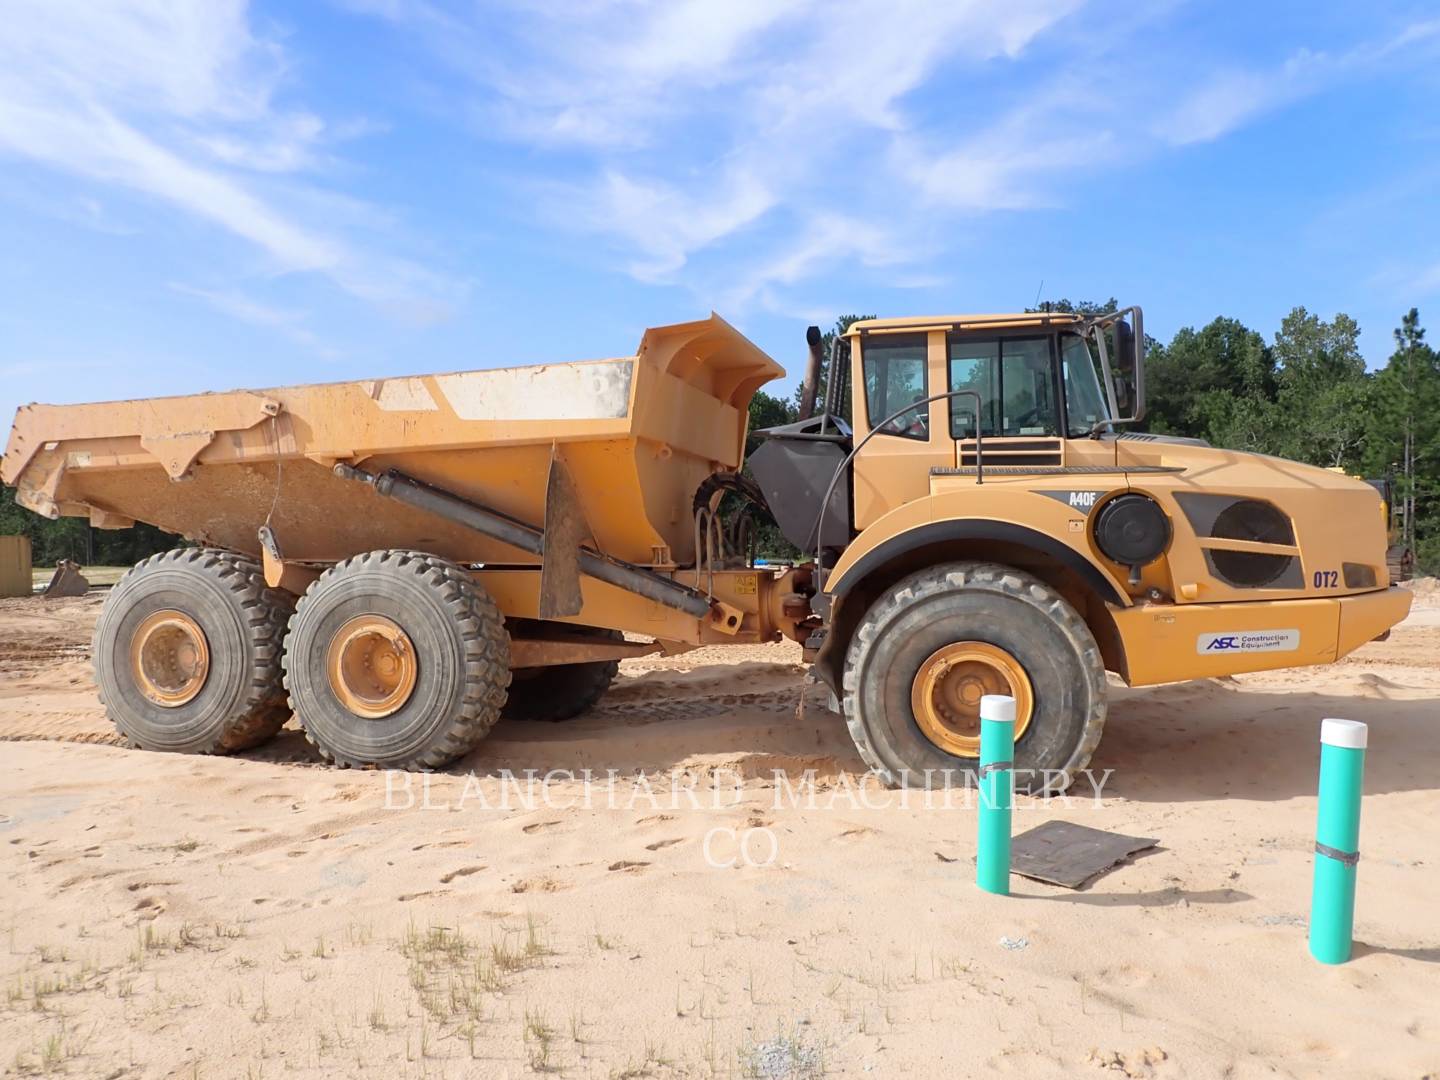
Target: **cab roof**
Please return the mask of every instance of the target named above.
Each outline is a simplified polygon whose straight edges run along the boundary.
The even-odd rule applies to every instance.
[[[1073,313],[1057,312],[1029,312],[931,316],[890,317],[861,320],[852,324],[844,336],[851,337],[870,332],[889,333],[902,331],[982,329],[1073,325],[1085,321],[1085,316]]]

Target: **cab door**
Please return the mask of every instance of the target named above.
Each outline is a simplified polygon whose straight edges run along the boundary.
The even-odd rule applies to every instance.
[[[853,416],[857,444],[877,424],[880,429],[856,455],[852,466],[854,525],[859,531],[902,504],[929,494],[932,469],[951,467],[955,455],[946,430],[947,416],[944,399],[924,404],[886,424],[881,422],[899,410],[941,392],[944,378],[944,331],[917,330],[897,333],[871,332],[860,335],[852,354]]]

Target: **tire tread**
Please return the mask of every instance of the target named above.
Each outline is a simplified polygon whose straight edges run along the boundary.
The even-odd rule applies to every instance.
[[[282,681],[281,659],[285,631],[293,606],[287,594],[266,585],[262,568],[257,559],[217,548],[177,548],[148,557],[127,570],[106,600],[124,601],[126,586],[146,575],[171,566],[180,566],[211,577],[229,593],[233,602],[244,614],[245,628],[250,640],[252,660],[249,687],[210,744],[197,748],[199,754],[226,754],[259,746],[279,732],[290,716]],[[117,731],[130,747],[147,749],[110,709],[101,687],[98,695]]]
[[[431,771],[473,750],[489,734],[505,702],[510,678],[508,639],[499,607],[461,566],[439,556],[406,549],[382,549],[351,557],[328,568],[302,595],[289,622],[292,631],[309,601],[324,583],[361,568],[412,574],[429,586],[452,616],[464,642],[466,687],[460,706],[448,720],[444,731],[422,750],[394,767]],[[289,704],[296,714],[307,741],[324,760],[341,767],[365,767],[369,762],[339,754],[317,740],[291,696]],[[292,651],[286,650],[284,660],[284,688],[291,691]]]
[[[979,588],[1015,596],[1039,607],[1056,624],[1075,647],[1083,666],[1098,674],[1103,691],[1104,663],[1097,643],[1081,616],[1059,593],[1041,581],[1001,563],[963,562],[931,567],[914,573],[888,591],[867,611],[852,637],[842,676],[844,721],[864,763],[890,786],[899,786],[899,778],[874,750],[859,705],[859,674],[881,628],[904,608],[936,594],[967,588]],[[1101,740],[1107,708],[1104,692],[1095,696],[1084,724],[1082,736],[1063,769],[1067,779],[1088,765]]]

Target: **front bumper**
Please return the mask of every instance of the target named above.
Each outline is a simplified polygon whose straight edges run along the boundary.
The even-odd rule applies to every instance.
[[[1329,663],[1388,631],[1408,614],[1412,598],[1408,589],[1392,588],[1340,597],[1279,601],[1202,604],[1139,605],[1125,609],[1111,608],[1124,651],[1124,677],[1129,685],[1138,686],[1200,678]]]

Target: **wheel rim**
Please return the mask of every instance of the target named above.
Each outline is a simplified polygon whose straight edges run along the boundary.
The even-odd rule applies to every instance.
[[[980,750],[980,698],[993,694],[1012,696],[1016,703],[1015,739],[1019,739],[1028,726],[1033,710],[1033,691],[1027,675],[1018,660],[1006,650],[985,642],[963,641],[945,645],[936,651],[920,666],[912,685],[912,711],[923,734],[941,750],[959,757],[978,758]]]
[[[391,619],[377,614],[366,614],[350,620],[334,634],[327,651],[327,674],[330,686],[337,699],[354,715],[370,719],[384,718],[399,710],[409,699],[415,687],[418,670],[413,644],[403,629]]]
[[[165,608],[146,617],[135,630],[130,642],[130,664],[135,683],[147,700],[166,708],[179,707],[194,699],[204,687],[209,671],[209,651],[207,638],[194,619],[180,611]]]

